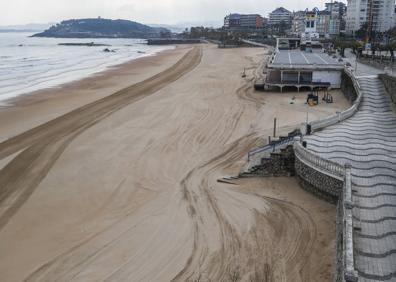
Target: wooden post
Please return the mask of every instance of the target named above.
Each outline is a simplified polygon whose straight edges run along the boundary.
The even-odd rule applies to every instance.
[[[274,118],[274,127],[273,136],[275,139],[276,136],[276,132],[277,118]]]

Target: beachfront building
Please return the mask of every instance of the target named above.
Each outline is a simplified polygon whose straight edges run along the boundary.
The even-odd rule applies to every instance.
[[[305,16],[305,32],[308,33],[312,33],[317,32],[317,11],[315,10],[311,11],[306,11]]]
[[[331,13],[328,11],[318,11],[317,14],[317,25],[316,29],[317,33],[319,33],[320,36],[327,36],[329,35],[329,31],[331,18]]]
[[[300,37],[303,32],[305,32],[305,11],[298,11],[293,13],[292,26],[292,33],[297,36]]]
[[[301,38],[303,42],[307,42],[320,40],[319,39],[319,34],[317,30],[318,13],[318,9],[315,8],[314,10],[310,11],[307,10],[305,13],[305,19],[304,21],[305,25],[305,29],[304,33],[301,34]]]
[[[228,15],[224,18],[224,28],[227,29],[259,29],[264,27],[264,21],[265,21],[263,17],[257,14],[239,14],[236,13]]]
[[[394,22],[395,0],[348,0],[346,22],[346,32],[353,35],[356,31],[360,29],[363,24],[368,23],[371,27],[373,31],[380,32],[384,32],[388,30],[393,26]]]
[[[330,19],[329,22],[328,29],[328,33],[329,35],[333,35],[335,36],[340,34],[342,29],[341,30],[342,24],[342,20],[340,19]]]
[[[345,31],[345,20],[347,7],[345,3],[334,1],[336,2],[325,3],[325,11],[326,11],[330,12],[331,16],[331,18],[329,24],[329,34],[332,35],[339,35],[341,31]]]
[[[286,46],[283,39],[278,39],[278,47],[267,66],[268,71],[265,83],[265,88],[277,88],[282,91],[285,87],[292,87],[299,91],[301,89],[307,89],[312,90],[320,88],[321,89],[336,89],[341,87],[341,77],[344,67],[343,63],[319,50],[311,49],[304,51],[300,49],[296,49],[286,50],[286,48],[278,48],[281,46]],[[290,45],[294,45],[294,40],[293,38]]]
[[[325,3],[325,10],[331,12],[333,15],[340,16],[344,15],[346,12],[346,7],[347,7],[345,3],[336,1],[335,2],[331,2]]]
[[[292,24],[291,23],[292,17],[292,12],[282,7],[280,7],[276,9],[269,14],[269,25],[273,25],[272,26],[281,24],[282,22],[288,25]]]
[[[299,38],[277,38],[277,50],[288,50],[299,49],[301,45],[301,39]]]

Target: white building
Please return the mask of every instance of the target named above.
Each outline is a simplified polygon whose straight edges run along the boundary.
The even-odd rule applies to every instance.
[[[305,25],[305,30],[301,35],[301,40],[304,42],[315,41],[319,40],[319,34],[317,29],[318,19],[318,11],[319,10],[315,9],[312,11],[306,11],[305,14],[305,21],[304,19]]]
[[[282,7],[280,7],[276,9],[269,14],[269,24],[272,25],[276,25],[281,23],[282,22],[286,23],[287,24],[291,24],[292,14],[292,12],[291,12],[286,9]]]
[[[373,31],[382,32],[386,31],[391,28],[394,24],[395,0],[348,0],[346,22],[346,33],[352,34],[358,30],[364,23],[369,22],[371,17]]]

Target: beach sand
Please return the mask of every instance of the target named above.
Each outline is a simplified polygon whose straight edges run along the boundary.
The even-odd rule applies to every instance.
[[[0,143],[0,232],[0,278],[5,281],[321,281],[331,281],[335,266],[335,207],[301,190],[295,178],[271,178],[243,179],[231,184],[218,183],[216,179],[238,174],[246,161],[248,150],[265,143],[266,137],[272,134],[273,117],[278,118],[279,134],[286,133],[305,121],[309,111],[309,119],[324,117],[349,106],[339,90],[334,92],[335,103],[309,108],[304,104],[307,93],[266,93],[253,91],[252,82],[267,51],[257,48],[219,49],[212,45],[182,47],[142,60],[140,68],[134,62],[94,77],[17,101],[16,105],[0,110],[0,118],[8,120],[0,129],[4,142]],[[240,78],[245,67],[247,78]],[[295,95],[294,105],[290,103]]]
[[[179,46],[172,50],[167,50],[152,56],[143,57],[117,66],[112,67],[107,70],[81,80],[65,84],[58,87],[41,90],[14,98],[3,102],[4,106],[0,106],[0,118],[1,122],[0,131],[0,141],[23,132],[79,107],[112,94],[133,84],[148,78],[170,67],[186,53],[192,47],[186,46]]]

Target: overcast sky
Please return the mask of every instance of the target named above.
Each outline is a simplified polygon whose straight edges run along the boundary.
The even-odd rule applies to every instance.
[[[65,19],[78,18],[99,17],[115,19],[119,18],[132,20],[144,23],[171,24],[175,24],[185,22],[194,22],[221,21],[225,15],[232,12],[247,13],[258,13],[267,17],[268,13],[277,7],[282,6],[292,11],[301,9],[317,7],[323,9],[324,3],[331,1],[319,0],[0,0],[0,25],[9,25],[33,23],[39,23],[58,22]]]

